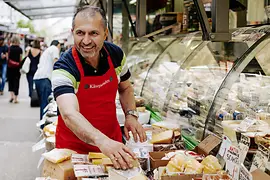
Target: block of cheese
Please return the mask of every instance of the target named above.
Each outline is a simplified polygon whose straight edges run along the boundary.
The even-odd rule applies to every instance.
[[[43,153],[42,156],[46,159],[52,162],[53,163],[58,163],[62,162],[71,158],[71,155],[76,153],[75,151],[67,149],[60,149],[56,148],[54,149],[49,152]]]
[[[109,158],[107,156],[102,153],[93,152],[89,152],[89,159],[96,159]]]
[[[97,165],[101,165],[102,163],[102,159],[92,159],[92,164]]]
[[[112,168],[112,169],[109,170],[109,179],[112,180],[147,180],[146,176],[143,175],[140,168],[135,168],[123,171],[124,170],[116,170]]]
[[[74,174],[73,166],[70,160],[65,161],[57,164],[51,162],[45,159],[43,166],[42,172],[42,176],[45,177],[49,177],[54,178],[58,180],[76,180],[76,178]]]
[[[168,144],[172,143],[173,133],[173,131],[172,130],[168,130],[157,134],[153,134],[152,137],[151,143],[154,144]]]

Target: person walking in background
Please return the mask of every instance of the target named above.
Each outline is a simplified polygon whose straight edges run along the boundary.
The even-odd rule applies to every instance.
[[[31,62],[30,61],[30,66],[29,71],[26,75],[28,83],[29,91],[29,97],[33,96],[32,95],[33,87],[33,82],[34,74],[36,73],[38,66],[41,54],[41,49],[40,42],[39,40],[35,40],[32,42],[32,46],[29,50],[27,55],[29,58]]]
[[[39,97],[40,103],[40,120],[42,119],[44,112],[43,113],[44,108],[48,105],[48,98],[49,96],[52,92],[51,78],[53,69],[53,63],[59,59],[60,51],[60,45],[59,41],[55,40],[53,40],[50,47],[47,48],[41,55],[37,70],[34,76],[34,81],[37,92]]]
[[[8,50],[8,46],[4,44],[4,36],[0,36],[0,63],[2,67],[0,68],[2,68],[2,72],[0,88],[0,95],[3,95],[3,93],[5,85],[6,80],[7,66],[7,62]]]
[[[18,99],[17,98],[19,91],[20,73],[20,63],[22,60],[22,54],[23,52],[20,46],[20,41],[18,37],[14,36],[11,40],[11,44],[12,44],[9,49],[8,60],[7,64],[8,64],[7,72],[9,91],[11,96],[10,103],[15,102],[13,103],[18,103]]]

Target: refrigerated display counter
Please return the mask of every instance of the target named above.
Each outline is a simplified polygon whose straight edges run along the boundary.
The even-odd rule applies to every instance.
[[[248,104],[251,102],[246,96],[250,98],[258,98],[253,92],[261,89],[259,99],[261,102],[262,97],[268,97],[267,89],[267,85],[262,86],[261,83],[267,84],[268,77],[264,77],[268,74],[267,53],[268,43],[268,39],[263,39],[268,31],[269,26],[262,26],[260,27],[248,27],[232,30],[232,40],[228,42],[218,42],[202,41],[200,33],[189,34],[176,37],[154,61],[145,69],[141,67],[138,74],[146,73],[141,77],[140,82],[143,81],[142,88],[140,95],[146,99],[149,106],[160,112],[163,120],[173,119],[178,121],[182,125],[183,133],[192,139],[199,142],[208,133],[214,133],[222,135],[221,120],[226,119],[233,119],[236,113],[244,114],[241,110],[247,106],[250,107],[249,114],[252,112],[258,116],[258,112],[269,113],[265,106],[254,110],[254,106],[266,105],[266,100],[261,103]],[[239,103],[239,99],[234,98],[232,106],[232,97],[236,97],[236,94],[243,94],[241,98],[246,99],[246,105]],[[264,118],[268,118],[268,114],[262,114]],[[250,82],[256,82],[249,86]],[[137,84],[133,84],[135,89]],[[260,77],[262,82],[258,80]],[[242,116],[238,115],[238,119]],[[151,47],[148,51],[151,52]],[[264,49],[259,51],[259,48]],[[233,108],[235,106],[240,108]]]

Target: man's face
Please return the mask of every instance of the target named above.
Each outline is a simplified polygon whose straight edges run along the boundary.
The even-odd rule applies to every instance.
[[[77,15],[74,21],[75,21],[74,29],[72,30],[74,39],[75,46],[82,56],[87,59],[88,58],[96,57],[99,55],[99,51],[102,49],[105,38],[106,40],[108,30],[106,29],[105,31],[103,24],[102,17],[99,13],[95,13],[94,17],[89,15],[89,14],[82,12]]]

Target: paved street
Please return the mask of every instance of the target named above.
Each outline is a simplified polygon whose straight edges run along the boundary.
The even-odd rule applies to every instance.
[[[37,169],[38,162],[44,150],[39,151],[34,153],[32,151],[32,147],[35,143],[39,141],[39,131],[35,125],[38,121],[39,117],[39,108],[30,108],[30,99],[28,96],[28,91],[26,77],[22,75],[21,80],[19,96],[19,104],[14,104],[9,103],[8,85],[6,84],[4,95],[0,97],[0,180],[33,180],[40,175],[40,171],[41,170]]]

